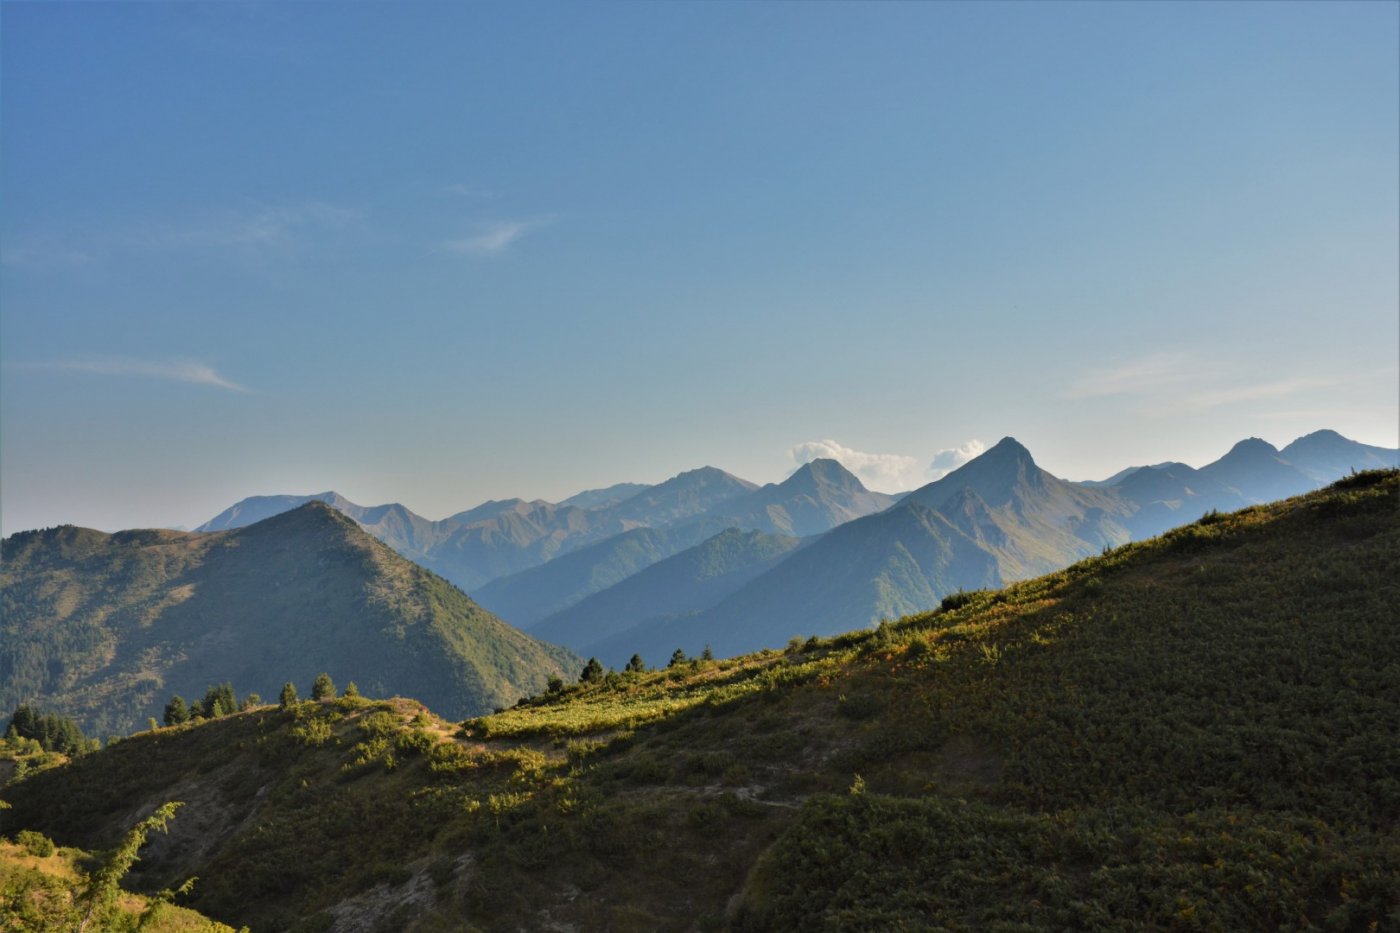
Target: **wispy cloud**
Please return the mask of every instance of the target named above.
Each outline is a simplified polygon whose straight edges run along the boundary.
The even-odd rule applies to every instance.
[[[501,196],[500,192],[468,185],[454,183],[444,187],[444,193],[465,198],[485,200],[495,199]]]
[[[357,210],[325,202],[310,201],[287,204],[246,204],[212,210],[183,217],[134,219],[119,224],[88,229],[52,230],[6,238],[3,253],[3,264],[17,268],[56,268],[77,266],[122,253],[152,253],[197,250],[239,249],[263,253],[284,251],[359,222],[363,216]]]
[[[1180,353],[1157,353],[1131,360],[1113,367],[1089,371],[1078,378],[1062,393],[1066,399],[1088,399],[1141,393],[1186,382],[1198,378],[1202,372],[1201,362],[1193,356]]]
[[[273,247],[290,244],[299,236],[313,231],[341,229],[361,218],[358,211],[323,202],[306,202],[292,205],[265,205],[221,210],[200,218],[174,222],[162,221],[139,224],[112,236],[115,241],[126,246],[154,250],[230,246]]]
[[[450,252],[472,255],[490,255],[502,253],[532,230],[545,226],[552,222],[552,217],[541,219],[491,222],[479,225],[478,232],[470,236],[445,242],[441,247]]]
[[[252,390],[221,375],[214,368],[202,363],[186,360],[164,361],[146,361],[108,358],[102,359],[52,361],[13,364],[20,368],[40,370],[77,372],[111,376],[129,376],[154,378],[214,387],[240,393],[251,394]]]
[[[1291,396],[1311,390],[1327,388],[1341,384],[1343,380],[1335,378],[1296,378],[1249,385],[1240,385],[1202,390],[1186,394],[1175,400],[1174,404],[1179,408],[1190,411],[1201,411],[1241,402],[1275,399]]]
[[[84,265],[92,261],[92,255],[85,251],[37,241],[14,247],[5,247],[0,250],[0,264],[16,268],[70,268]]]

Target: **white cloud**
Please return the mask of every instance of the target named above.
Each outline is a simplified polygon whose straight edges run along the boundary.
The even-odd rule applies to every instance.
[[[939,479],[986,451],[986,445],[978,439],[971,439],[956,447],[942,449],[935,454],[927,470],[927,475],[930,480]]]
[[[78,372],[116,376],[132,376],[149,377],[202,385],[207,385],[241,393],[251,393],[251,390],[224,377],[211,367],[194,361],[142,361],[126,359],[106,359],[102,360],[71,360],[20,364],[23,368]]]
[[[171,249],[237,246],[271,247],[287,244],[308,230],[340,229],[359,219],[358,212],[322,202],[306,202],[292,205],[266,205],[221,211],[196,220],[149,223],[137,226],[115,237],[121,245],[146,249]]]
[[[478,188],[463,184],[456,183],[445,186],[444,191],[449,194],[467,198],[487,200],[499,197],[501,193],[491,190]]]
[[[548,220],[499,221],[480,225],[479,232],[474,235],[444,243],[443,248],[452,252],[479,255],[497,254],[505,250],[531,230],[547,224]]]
[[[16,267],[51,267],[76,266],[124,252],[166,252],[199,249],[224,249],[287,250],[314,236],[345,228],[362,219],[359,211],[319,201],[288,204],[250,204],[209,211],[180,218],[140,219],[103,228],[64,231],[50,230],[8,238],[3,257],[4,265]]]
[[[1324,378],[1299,378],[1251,385],[1227,387],[1188,394],[1178,400],[1178,407],[1185,410],[1196,411],[1206,410],[1240,402],[1282,398],[1313,389],[1326,388],[1340,384],[1343,380]]]
[[[868,487],[882,491],[901,491],[914,488],[921,484],[922,478],[918,458],[897,454],[883,454],[858,451],[845,446],[834,440],[823,440],[800,443],[790,449],[789,456],[799,466],[820,458],[834,459],[860,478]]]

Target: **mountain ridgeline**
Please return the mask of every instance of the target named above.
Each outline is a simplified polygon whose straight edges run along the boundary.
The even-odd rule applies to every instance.
[[[1317,493],[1204,519],[999,590],[962,593],[931,613],[730,659],[680,661],[660,670],[626,670],[547,690],[500,713],[448,725],[409,700],[303,702],[148,732],[4,785],[0,830],[14,838],[103,850],[164,801],[186,801],[166,836],[153,837],[129,878],[135,890],[155,892],[199,876],[187,904],[216,920],[261,930],[731,930],[740,933],[801,930],[1391,930],[1400,904],[1400,699],[1395,676],[1400,657],[1400,472],[1352,475]],[[732,572],[744,554],[770,558],[793,540],[729,532],[698,561],[663,560],[651,573],[681,591]],[[1005,447],[979,470],[1012,483],[1008,497],[985,485],[975,494],[993,519],[1029,501],[1040,482],[1020,451]],[[1102,533],[1096,502],[1061,492],[1035,516],[1084,515],[1085,542]],[[918,501],[890,513],[956,541],[946,514]],[[785,567],[873,519],[861,519],[789,553]],[[972,537],[946,553],[910,555],[925,567],[954,566]],[[973,501],[946,486],[942,508]],[[998,547],[1025,560],[1009,538]]]
[[[69,526],[14,535],[3,542],[3,622],[0,627],[0,704],[10,710],[22,702],[74,716],[97,735],[126,732],[161,712],[171,694],[200,697],[209,685],[230,681],[239,689],[272,698],[288,680],[306,689],[321,670],[357,683],[369,696],[411,694],[454,717],[484,712],[540,690],[551,676],[575,677],[580,661],[567,650],[536,641],[487,612],[447,581],[397,555],[335,509],[316,500],[242,528],[214,533],[132,531],[110,534]]]
[[[586,492],[560,503],[495,501],[431,523],[396,505],[365,509],[328,492],[321,497],[408,557],[457,581],[484,607],[524,629],[620,667],[635,651],[657,664],[678,647],[693,653],[706,645],[728,654],[784,644],[790,637],[826,634],[930,608],[949,592],[1004,584],[1055,569],[1125,541],[1144,539],[1214,511],[1228,511],[1313,489],[1350,471],[1397,466],[1397,450],[1364,445],[1323,429],[1279,449],[1255,437],[1240,442],[1218,460],[1199,469],[1175,461],[1123,470],[1103,482],[1067,482],[1038,467],[1027,448],[1009,438],[935,482],[898,498],[871,491],[835,460],[812,460],[782,482],[758,487],[712,468],[689,471],[654,487],[627,484]],[[715,548],[729,555],[725,574],[691,576],[688,585],[668,585],[665,597],[642,571],[675,557],[670,569],[708,566]],[[297,497],[245,500],[204,527],[222,527],[301,500]],[[734,547],[730,529],[802,540],[804,546],[785,548],[783,554]]]

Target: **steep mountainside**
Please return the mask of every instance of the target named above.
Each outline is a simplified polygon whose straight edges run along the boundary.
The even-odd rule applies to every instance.
[[[71,526],[11,536],[3,542],[3,638],[0,642],[0,706],[10,709],[22,701],[78,717],[90,733],[124,732],[160,713],[170,694],[200,697],[207,686],[231,679],[238,689],[274,697],[285,680],[305,685],[322,670],[379,695],[413,693],[453,716],[484,711],[538,689],[549,676],[573,673],[578,660],[564,650],[538,642],[492,616],[444,580],[396,555],[334,509],[315,501],[245,528],[213,534],[129,530],[112,535]]]
[[[217,919],[263,930],[374,928],[420,933],[448,929],[776,930],[1011,929],[1390,930],[1400,904],[1400,704],[1394,677],[1400,658],[1400,474],[1361,475],[1308,497],[1209,518],[1000,591],[964,594],[934,613],[772,652],[575,684],[452,731],[408,701],[306,703],[148,733],[4,786],[3,832],[42,831],[61,843],[104,849],[161,801],[185,800],[181,814],[138,863],[132,885],[153,891],[198,874],[190,905]]]
[[[689,549],[651,565],[627,579],[537,623],[529,629],[533,636],[553,642],[577,645],[580,655],[596,655],[606,664],[621,667],[629,660],[631,652],[620,653],[604,642],[611,637],[639,625],[693,614],[709,608],[782,560],[801,545],[801,539],[731,528]]]
[[[957,589],[1000,585],[1002,581],[994,558],[939,513],[919,503],[905,502],[887,511],[842,525],[792,554],[706,611],[684,618],[644,623],[591,646],[596,654],[616,660],[638,652],[650,663],[663,663],[677,647],[696,655],[708,644],[720,657],[784,644],[795,636],[826,635],[923,610]],[[570,644],[573,636],[559,628],[559,637]]]
[[[546,617],[566,609],[588,596],[618,584],[655,563],[696,545],[722,529],[722,525],[701,521],[674,527],[633,529],[584,547],[537,567],[495,580],[475,592],[474,598],[491,611],[527,629]]]
[[[527,629],[654,564],[697,545],[726,528],[774,533],[786,536],[804,536],[825,532],[848,520],[884,509],[894,501],[893,497],[867,491],[857,478],[833,460],[818,460],[801,467],[787,480],[724,499],[697,518],[690,516],[659,527],[633,530],[585,547],[539,567],[496,580],[473,593],[480,603],[513,623]],[[665,615],[670,611],[659,608],[646,617]],[[664,513],[653,513],[654,519],[664,518]]]

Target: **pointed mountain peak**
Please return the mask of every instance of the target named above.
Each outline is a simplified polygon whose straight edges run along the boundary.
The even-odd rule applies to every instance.
[[[868,491],[858,477],[836,460],[827,458],[818,458],[804,464],[779,485],[790,488],[814,485],[834,486],[851,489],[855,491]]]
[[[1012,437],[1008,436],[1003,438],[995,445],[980,456],[968,463],[975,463],[982,460],[990,462],[1005,461],[1014,461],[1034,466],[1035,463],[1030,451]]]

